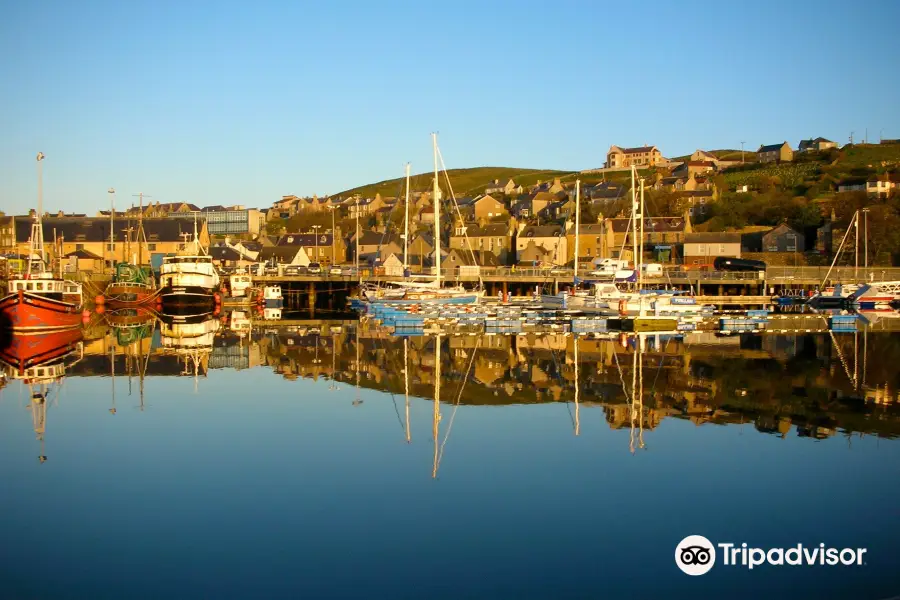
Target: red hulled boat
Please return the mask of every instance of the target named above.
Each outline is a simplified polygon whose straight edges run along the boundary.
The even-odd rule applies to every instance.
[[[10,277],[7,282],[7,294],[0,299],[0,317],[6,327],[10,327],[14,335],[36,333],[81,327],[82,291],[80,283],[69,281],[56,277],[46,269],[42,220],[41,161],[45,158],[41,152],[37,156],[39,177],[38,208],[31,231],[27,273],[22,277]]]

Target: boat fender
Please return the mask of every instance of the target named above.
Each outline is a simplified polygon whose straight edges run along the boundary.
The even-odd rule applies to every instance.
[[[623,316],[627,314],[627,303],[625,299],[621,299],[620,298],[618,307],[620,316]]]

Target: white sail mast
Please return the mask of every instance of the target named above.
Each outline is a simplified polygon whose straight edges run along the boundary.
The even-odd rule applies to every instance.
[[[576,197],[575,220],[575,233],[574,266],[574,277],[577,281],[578,273],[579,249],[580,219],[580,180],[576,180]]]
[[[408,250],[409,228],[409,211],[410,189],[410,164],[409,161],[406,165],[406,183],[405,204],[404,227],[404,239],[403,262],[404,276],[408,268]]]
[[[434,162],[433,199],[434,204],[435,242],[435,262],[436,270],[435,287],[439,289],[441,286],[441,242],[440,213],[440,190],[438,180],[438,168],[437,133],[432,133]]]

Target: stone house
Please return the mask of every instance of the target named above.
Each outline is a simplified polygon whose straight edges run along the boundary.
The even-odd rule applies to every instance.
[[[512,251],[512,234],[509,223],[489,223],[482,226],[470,224],[464,225],[457,224],[450,238],[449,249],[454,249],[483,251],[490,252],[497,256],[501,264],[508,264]]]
[[[801,140],[798,147],[798,152],[818,151],[837,147],[837,143],[822,137],[818,137],[814,139]]]
[[[793,152],[789,144],[786,141],[781,144],[765,145],[761,145],[757,152],[757,158],[760,163],[783,162],[790,162],[793,158]]]
[[[627,168],[631,166],[640,167],[650,167],[655,166],[663,162],[663,158],[656,146],[645,146],[633,148],[624,148],[612,145],[607,154],[606,168]]]
[[[696,266],[705,265],[711,265],[716,257],[727,257],[740,258],[742,241],[740,232],[697,232],[686,234],[684,238],[683,250],[684,264]]]
[[[764,252],[804,252],[805,248],[805,239],[803,234],[796,231],[784,223],[774,228],[762,235],[762,245],[761,250]]]
[[[544,251],[549,258],[549,262],[554,265],[562,265],[567,262],[568,252],[568,244],[563,227],[556,225],[548,225],[536,226],[522,225],[517,235],[515,244],[517,261],[522,262],[522,254],[531,242]]]

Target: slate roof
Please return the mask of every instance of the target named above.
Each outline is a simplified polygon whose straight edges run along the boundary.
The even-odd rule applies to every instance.
[[[42,221],[45,241],[54,239],[54,229],[58,238],[62,237],[67,241],[103,242],[109,239],[110,229],[110,222],[108,218],[69,218],[45,217]],[[194,217],[170,217],[166,218],[143,218],[143,226],[149,242],[186,242],[180,234],[185,233],[194,234]],[[15,216],[16,242],[25,242],[29,239],[33,220],[30,216]],[[130,226],[137,229],[137,219],[116,218],[114,222],[114,241],[121,242],[126,240],[125,229]],[[198,232],[202,229],[204,219],[197,218]],[[152,235],[156,239],[150,239]]]
[[[79,259],[89,259],[100,260],[101,257],[89,251],[83,249],[79,249],[68,253],[64,255],[65,258],[76,257]]]
[[[776,144],[768,145],[761,145],[757,152],[770,152],[779,151],[783,147],[786,142]]]
[[[224,246],[216,246],[209,249],[209,254],[214,260],[235,261],[243,260],[245,258],[239,252],[231,248]]]
[[[534,238],[555,237],[559,237],[563,235],[564,231],[562,227],[558,225],[544,225],[542,226],[525,226],[519,234],[519,238]]]
[[[645,217],[644,228],[645,233],[650,232],[680,232],[684,230],[685,224],[684,218],[680,217]],[[630,218],[614,218],[610,220],[612,224],[612,228],[615,233],[623,233],[627,231],[631,231]]]

